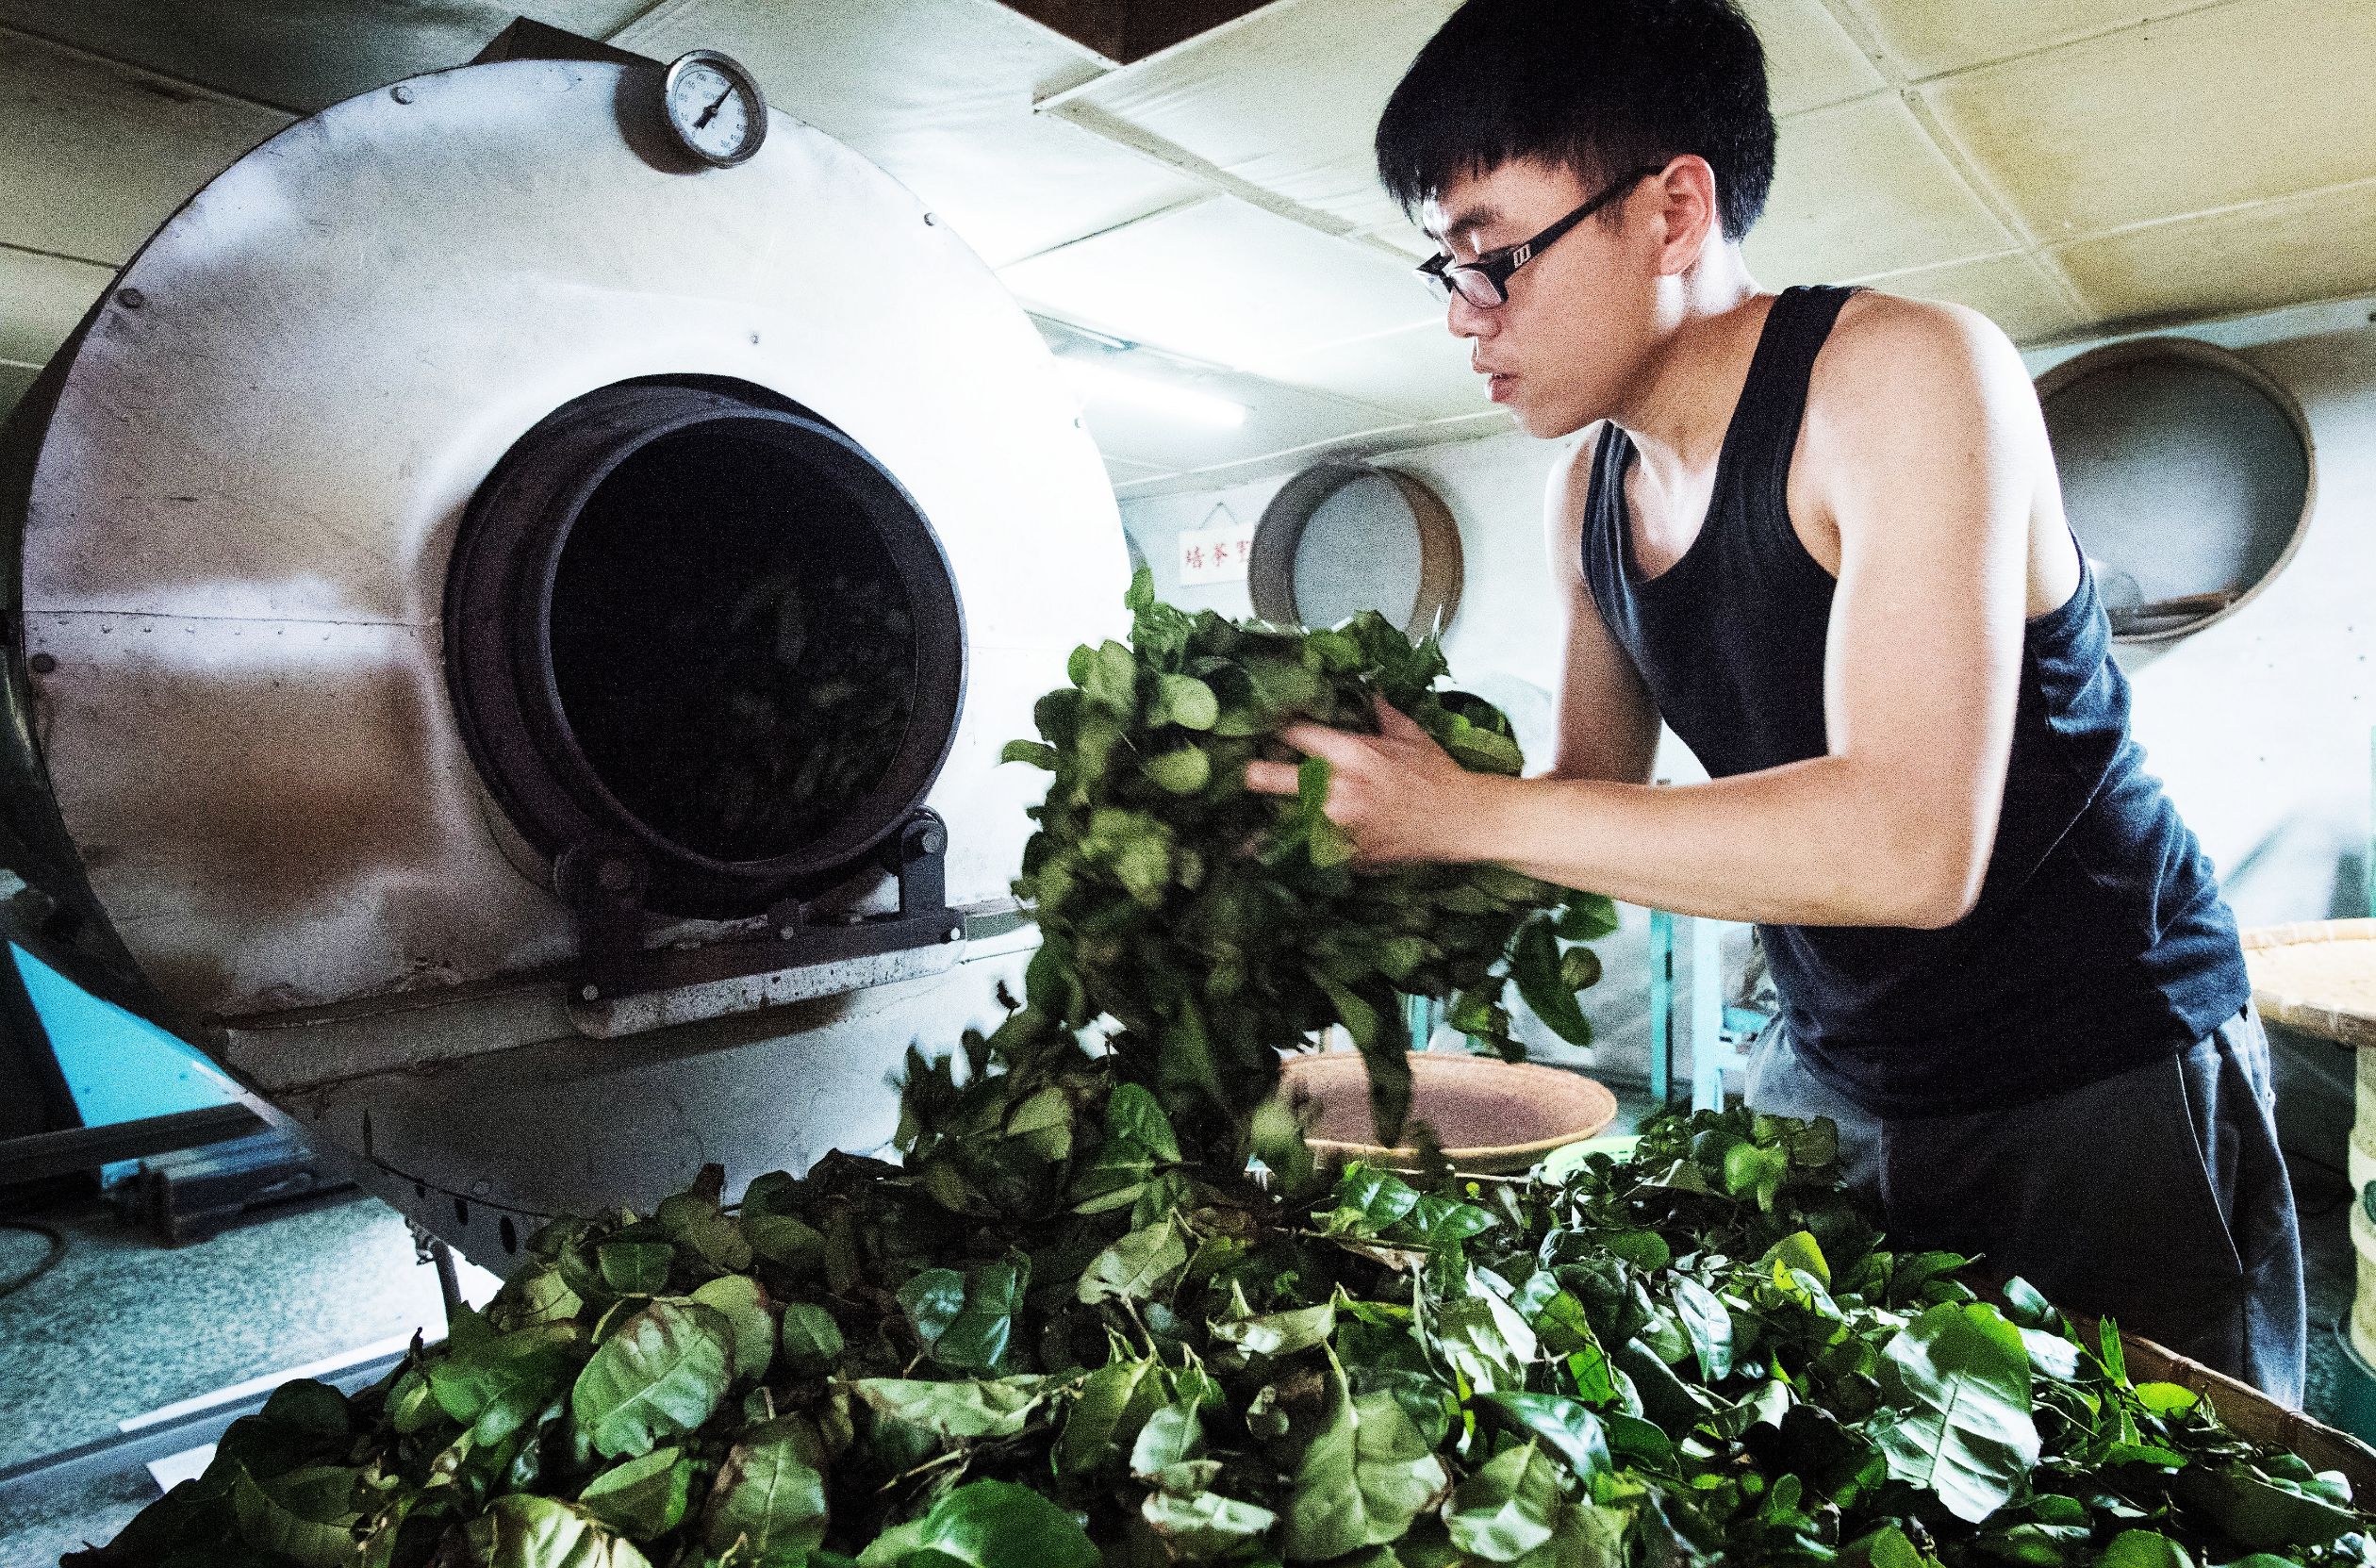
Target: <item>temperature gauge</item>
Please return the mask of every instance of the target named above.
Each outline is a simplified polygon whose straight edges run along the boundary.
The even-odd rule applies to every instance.
[[[694,157],[716,167],[731,167],[751,158],[765,140],[768,111],[756,83],[739,63],[714,50],[694,50],[680,57],[668,66],[664,86],[665,117],[678,142]]]

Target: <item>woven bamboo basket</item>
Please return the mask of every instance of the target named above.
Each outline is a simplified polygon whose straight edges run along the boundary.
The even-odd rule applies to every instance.
[[[1447,1051],[1411,1053],[1412,1121],[1429,1124],[1456,1169],[1483,1175],[1525,1172],[1556,1149],[1597,1134],[1616,1117],[1616,1098],[1602,1083],[1571,1071]],[[1360,1055],[1345,1050],[1289,1057],[1281,1065],[1285,1086],[1316,1101],[1317,1115],[1308,1140],[1314,1152],[1400,1169],[1416,1169],[1420,1156],[1413,1146],[1389,1149],[1372,1143],[1366,1071]]]

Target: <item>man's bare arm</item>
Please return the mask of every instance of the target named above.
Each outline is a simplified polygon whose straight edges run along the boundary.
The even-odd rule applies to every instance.
[[[1600,426],[1595,424],[1574,452],[1553,467],[1545,496],[1546,550],[1558,605],[1563,655],[1558,703],[1558,734],[1550,777],[1641,784],[1649,783],[1658,742],[1659,718],[1632,661],[1609,632],[1582,577],[1581,543],[1592,467]]]

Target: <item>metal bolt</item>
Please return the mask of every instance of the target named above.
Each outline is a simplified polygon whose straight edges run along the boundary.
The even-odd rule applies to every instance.
[[[600,997],[600,991],[597,985],[589,983],[581,987],[579,994],[582,1000],[591,1002],[598,1000]]]
[[[615,894],[623,892],[632,886],[635,879],[633,867],[623,860],[614,858],[602,860],[597,871],[598,883],[603,891]]]
[[[754,332],[750,335],[750,343],[753,346],[758,346],[761,341],[761,334]]]
[[[140,309],[146,304],[145,297],[141,290],[134,287],[127,287],[119,290],[116,297],[119,303],[127,309]]]
[[[411,104],[415,98],[414,90],[408,85],[400,84],[391,88],[391,96],[398,104]]]
[[[937,220],[934,214],[929,211],[924,214],[923,221],[928,225],[936,225]]]
[[[798,928],[791,925],[786,925],[778,929],[777,934],[782,941],[792,941],[798,933]]]
[[[963,934],[963,929],[961,927],[949,930],[944,936],[944,942],[955,942],[961,939]]]
[[[919,838],[918,846],[924,854],[939,854],[945,851],[947,845],[946,834],[940,829],[934,826],[927,829]]]
[[[29,662],[30,668],[34,673],[46,675],[55,671],[58,667],[58,662],[54,655],[45,652],[33,655]]]
[[[481,1178],[472,1182],[470,1192],[471,1197],[483,1198],[488,1196],[492,1190],[491,1179]]]

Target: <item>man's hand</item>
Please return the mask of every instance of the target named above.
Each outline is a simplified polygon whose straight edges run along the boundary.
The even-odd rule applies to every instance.
[[[1461,850],[1458,830],[1475,818],[1479,788],[1489,778],[1462,768],[1419,724],[1380,698],[1375,702],[1381,733],[1368,735],[1308,723],[1286,727],[1280,737],[1308,754],[1325,759],[1332,767],[1325,812],[1353,840],[1357,863],[1371,866],[1422,861],[1453,862],[1473,858]],[[1246,786],[1254,792],[1293,797],[1299,791],[1298,768],[1292,764],[1256,761],[1247,765]]]

